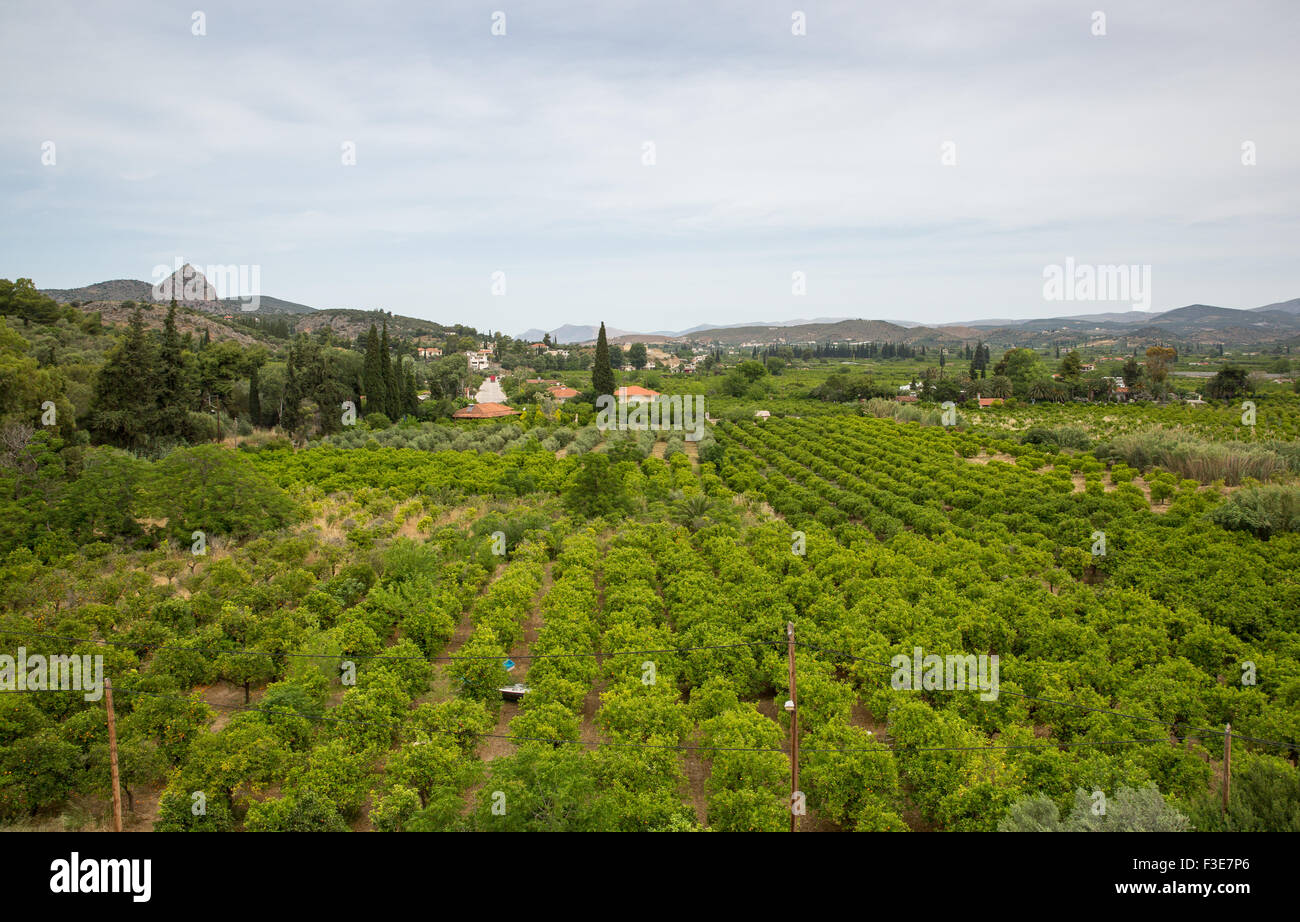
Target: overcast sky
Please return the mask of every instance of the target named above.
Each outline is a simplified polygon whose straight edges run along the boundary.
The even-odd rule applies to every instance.
[[[149,279],[157,264],[259,265],[262,293],[321,307],[366,307],[508,332],[601,320],[625,330],[679,329],[697,324],[842,316],[934,322],[1128,310],[1127,302],[1054,303],[1043,300],[1044,267],[1065,262],[1150,266],[1153,310],[1199,302],[1245,308],[1300,296],[1300,3],[1295,0],[876,2],[654,0],[318,3],[0,0],[0,204],[0,277],[32,277],[41,288],[67,288],[113,278]],[[795,10],[806,14],[806,35],[791,34]],[[806,295],[792,293],[792,272],[805,273]],[[505,35],[492,35],[494,10],[505,13]],[[1243,165],[1243,143],[1254,142],[1256,166]],[[955,144],[955,166],[942,163],[945,141]],[[496,272],[504,272],[505,295],[492,294]],[[355,145],[355,165],[344,165],[344,142]],[[197,7],[207,34],[194,35]]]

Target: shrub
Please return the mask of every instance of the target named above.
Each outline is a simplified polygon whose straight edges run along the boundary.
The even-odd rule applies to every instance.
[[[1187,817],[1167,803],[1155,784],[1136,789],[1121,786],[1105,805],[1105,813],[1094,813],[1094,796],[1081,789],[1077,790],[1072,808],[1064,820],[1060,817],[1055,803],[1042,793],[1013,804],[998,826],[1001,832],[1044,831],[1171,832],[1190,831],[1191,825]]]
[[[333,803],[309,790],[298,795],[254,803],[250,805],[245,822],[247,831],[274,832],[345,832],[350,830]]]
[[[1300,486],[1265,485],[1245,488],[1236,492],[1226,501],[1208,514],[1208,518],[1225,529],[1249,531],[1262,538],[1268,538],[1281,533],[1300,531]]]
[[[1220,792],[1205,792],[1192,804],[1192,817],[1197,829],[1204,831],[1273,832],[1300,832],[1300,774],[1285,761],[1268,755],[1251,756],[1239,769],[1235,763],[1226,816],[1222,814]]]
[[[1287,455],[1268,447],[1237,442],[1211,442],[1185,434],[1158,430],[1119,435],[1106,446],[1098,448],[1098,457],[1104,460],[1121,460],[1138,471],[1158,466],[1179,475],[1207,483],[1220,479],[1235,486],[1250,477],[1263,481],[1289,469],[1294,457],[1300,464],[1300,453],[1289,449]]]

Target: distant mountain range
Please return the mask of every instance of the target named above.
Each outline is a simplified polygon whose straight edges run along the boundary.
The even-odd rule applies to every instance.
[[[219,298],[217,291],[197,268],[186,264],[156,286],[146,281],[123,279],[101,282],[74,289],[44,289],[43,293],[62,303],[77,302],[83,307],[100,311],[106,320],[124,322],[129,315],[121,310],[121,302],[132,301],[145,305],[169,303],[174,292],[179,305],[206,314],[239,316],[247,305],[238,298]],[[455,329],[432,321],[393,314],[385,311],[353,309],[317,309],[307,305],[260,294],[256,311],[260,315],[288,315],[296,331],[309,333],[328,326],[339,335],[354,339],[368,330],[370,325],[386,322],[394,335],[407,338],[440,337]],[[222,336],[234,335],[228,326],[220,328]],[[146,317],[146,325],[161,323],[161,319]]]
[[[728,329],[752,326],[785,327],[798,325],[834,323],[848,318],[838,317],[809,320],[801,319],[755,323],[751,322],[728,324],[700,324],[681,331],[668,331],[662,330],[639,333],[606,326],[607,338],[633,337],[638,338],[652,337],[671,338],[682,338],[701,331]],[[594,342],[598,334],[598,324],[567,324],[550,331],[533,328],[525,331],[514,338],[532,342],[541,341],[546,334],[550,334],[552,342],[568,344]]]
[[[624,344],[636,342],[736,345],[764,345],[883,341],[941,345],[982,339],[991,342],[1031,345],[1057,341],[1088,342],[1099,346],[1122,339],[1129,345],[1176,340],[1206,344],[1253,344],[1300,338],[1300,298],[1245,310],[1197,304],[1158,313],[1134,311],[1029,319],[986,319],[927,326],[913,322],[842,318],[719,325],[703,324],[681,331],[632,332],[607,326],[609,341]],[[531,328],[518,338],[536,341],[548,332],[555,343],[587,343],[594,340],[599,326],[567,324],[549,332]]]
[[[606,326],[609,341],[622,344],[636,342],[705,345],[766,345],[882,341],[940,346],[981,340],[1002,345],[1036,346],[1071,343],[1124,348],[1174,341],[1206,345],[1223,344],[1240,345],[1300,341],[1300,297],[1247,310],[1196,304],[1158,313],[1129,311],[1028,319],[986,319],[931,325],[907,321],[836,317],[728,324],[700,324],[684,330],[638,332]],[[235,314],[245,307],[238,298],[222,298],[199,270],[187,264],[157,286],[148,282],[123,279],[101,282],[79,288],[43,291],[57,301],[82,303],[134,301],[145,303],[166,303],[174,290],[181,304],[211,314]],[[437,335],[451,328],[439,323],[377,311],[320,310],[298,303],[260,294],[259,314],[297,315],[296,328],[309,330],[328,325],[354,337],[382,314],[399,336]],[[556,344],[583,344],[595,341],[600,324],[566,324],[552,330],[528,329],[515,338],[536,342],[548,334]]]
[[[198,269],[186,264],[157,285],[139,280],[121,279],[101,282],[74,289],[46,289],[42,292],[60,303],[77,302],[84,304],[100,301],[106,302],[135,301],[139,303],[168,303],[174,294],[179,304],[210,313],[234,313],[243,309],[243,302],[237,298],[219,298],[217,291]],[[261,314],[311,314],[316,310],[309,306],[260,294],[257,310]]]

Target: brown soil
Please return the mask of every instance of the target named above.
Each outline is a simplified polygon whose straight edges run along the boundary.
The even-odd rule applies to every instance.
[[[860,702],[855,702],[850,715],[850,724],[873,733],[875,740],[883,742],[887,735],[887,727],[885,723],[876,719],[874,715]]]
[[[699,750],[689,750],[685,753],[684,764],[686,779],[686,796],[695,813],[697,821],[702,827],[706,825],[708,820],[706,782],[711,770],[711,761]],[[697,732],[688,737],[686,745],[700,745],[700,734]]]
[[[542,602],[553,584],[552,564],[549,560],[545,566],[542,581],[523,629],[522,650],[517,652],[517,664],[510,676],[515,681],[524,684],[531,660],[522,655],[530,652],[544,623],[541,612]],[[478,749],[479,758],[485,763],[501,757],[513,754],[517,748],[517,743],[500,737],[511,735],[510,723],[520,712],[520,704],[503,700],[492,736],[481,740]],[[473,812],[484,784],[476,784],[465,792],[461,815],[468,815]],[[460,644],[468,637],[468,630]]]
[[[982,454],[974,457],[964,459],[971,463],[986,465],[995,460],[1014,465],[1016,462],[1016,457],[1003,453],[998,453],[991,455]]]
[[[595,717],[601,703],[600,696],[606,683],[601,679],[590,689],[584,699],[583,705],[580,738],[586,745],[594,744],[601,741],[601,736],[595,723]]]
[[[434,663],[433,670],[434,674],[429,693],[418,700],[422,701],[443,702],[451,699],[454,695],[452,688],[448,661],[441,660]],[[470,613],[473,603],[463,612],[451,639],[439,656],[453,656],[462,648],[472,634],[475,623]],[[503,572],[503,568],[499,565],[497,569],[490,577],[478,594],[479,599],[487,592],[489,588]]]
[[[201,696],[215,711],[215,716],[209,730],[214,733],[224,728],[236,714],[240,713],[240,709],[246,707],[255,707],[264,690],[253,686],[250,692],[250,701],[245,704],[243,687],[223,680],[219,680],[212,685],[196,687]]]

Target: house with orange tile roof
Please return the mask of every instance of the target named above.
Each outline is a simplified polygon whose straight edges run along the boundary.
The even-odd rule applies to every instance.
[[[459,409],[452,414],[454,419],[486,419],[501,418],[516,415],[520,415],[520,411],[511,408],[503,404],[489,402],[476,404]]]
[[[618,401],[631,403],[642,402],[650,402],[661,396],[660,392],[634,385],[620,387],[615,390],[615,396]]]

